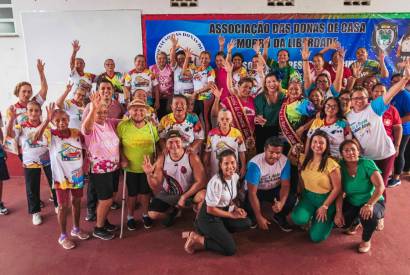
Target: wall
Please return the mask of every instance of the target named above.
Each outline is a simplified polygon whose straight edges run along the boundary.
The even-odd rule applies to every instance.
[[[25,55],[24,40],[20,18],[20,11],[44,10],[49,11],[74,10],[100,10],[123,9],[141,9],[143,14],[190,14],[213,13],[234,13],[238,14],[243,13],[349,13],[388,12],[410,12],[410,0],[398,0],[387,2],[383,0],[371,0],[371,6],[356,7],[350,6],[343,6],[343,0],[295,0],[296,7],[268,7],[265,0],[226,0],[222,1],[218,0],[199,0],[199,6],[195,8],[169,8],[169,0],[66,0],[12,0],[14,7],[14,13],[16,21],[16,30],[19,35],[16,37],[0,37],[0,92],[1,96],[0,105],[0,109],[4,115],[6,107],[16,100],[12,93],[15,83],[24,80],[28,80],[26,59]],[[54,99],[62,87],[54,86],[49,87],[50,99]],[[68,62],[69,56],[66,57]]]

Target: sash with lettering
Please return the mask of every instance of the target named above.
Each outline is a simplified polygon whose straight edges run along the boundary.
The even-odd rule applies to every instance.
[[[253,132],[251,129],[250,124],[248,118],[245,113],[243,106],[239,98],[235,95],[232,95],[226,98],[234,118],[236,124],[244,136],[246,148],[248,150],[253,150],[255,147],[255,140],[253,136]]]
[[[287,98],[283,103],[279,112],[279,124],[283,134],[288,141],[292,146],[296,144],[301,143],[301,141],[299,137],[295,132],[288,120],[286,114],[287,105],[289,104],[289,99]]]

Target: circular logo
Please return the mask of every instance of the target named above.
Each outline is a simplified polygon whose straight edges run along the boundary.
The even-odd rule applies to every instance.
[[[193,34],[189,32],[183,31],[175,31],[168,34],[161,38],[156,48],[155,53],[155,62],[157,62],[157,57],[159,52],[165,52],[169,58],[169,55],[171,47],[171,43],[170,39],[172,35],[175,35],[178,40],[178,48],[175,50],[178,51],[183,50],[183,48],[190,48],[193,52],[192,58],[195,65],[199,65],[199,56],[201,52],[205,50],[205,48],[203,44],[199,38]]]

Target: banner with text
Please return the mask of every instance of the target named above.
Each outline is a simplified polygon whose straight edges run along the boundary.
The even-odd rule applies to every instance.
[[[377,14],[284,14],[268,15],[264,14],[252,15],[143,15],[143,28],[144,50],[149,64],[155,64],[157,53],[162,51],[168,54],[171,47],[170,36],[175,33],[181,47],[188,47],[192,49],[197,61],[200,52],[207,49],[213,56],[219,51],[218,36],[223,35],[227,44],[232,39],[236,39],[236,46],[233,51],[242,53],[247,64],[255,54],[252,47],[257,40],[263,41],[266,37],[270,37],[269,56],[275,59],[279,49],[285,49],[289,51],[291,63],[294,67],[300,70],[302,66],[300,50],[303,43],[303,39],[307,37],[312,56],[334,41],[338,41],[346,50],[346,66],[356,59],[355,54],[356,50],[361,47],[366,48],[369,54],[369,59],[376,59],[380,50],[385,52],[387,66],[390,72],[396,71],[396,64],[410,57],[410,13],[382,13]],[[326,60],[330,60],[330,53],[324,56]]]

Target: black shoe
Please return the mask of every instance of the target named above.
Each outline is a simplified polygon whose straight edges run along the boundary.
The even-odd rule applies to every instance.
[[[251,220],[251,224],[250,228],[252,229],[256,229],[258,225],[257,222],[258,221]]]
[[[137,224],[135,220],[136,219],[129,219],[127,222],[127,227],[129,231],[133,231],[137,229]]]
[[[9,213],[8,209],[4,206],[3,202],[0,202],[0,215],[7,215]]]
[[[116,202],[113,202],[110,208],[112,210],[116,210],[121,208],[121,205]]]
[[[178,208],[174,207],[173,209],[162,222],[162,225],[166,227],[169,227],[174,224],[174,222],[176,218],[180,212],[180,210]]]
[[[100,239],[105,240],[110,240],[114,238],[115,238],[115,236],[114,234],[107,231],[104,227],[100,228],[95,227],[94,231],[93,232],[93,236]]]
[[[283,217],[276,215],[273,217],[273,221],[279,226],[281,230],[285,232],[289,232],[293,231],[293,230],[289,224],[284,217]]]
[[[40,199],[40,203],[38,204],[40,204],[40,208],[44,208],[45,206],[44,202],[41,200]]]
[[[96,221],[96,216],[95,211],[88,209],[87,212],[87,217],[86,215],[85,220],[90,222],[95,221]]]
[[[144,226],[145,229],[150,229],[152,227],[153,223],[152,219],[151,218],[147,216],[143,216],[142,219]]]
[[[112,224],[107,220],[106,219],[104,226],[105,229],[109,232],[114,232],[118,230],[118,227]]]

